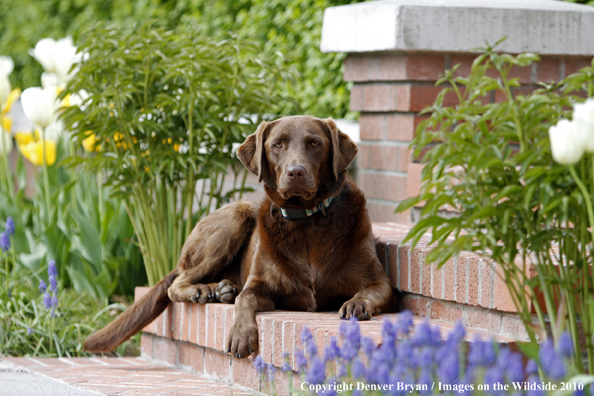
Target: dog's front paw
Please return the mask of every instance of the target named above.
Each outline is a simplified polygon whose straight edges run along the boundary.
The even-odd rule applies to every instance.
[[[370,320],[373,314],[373,310],[370,303],[366,301],[360,300],[349,300],[343,304],[339,311],[339,317],[342,319],[349,319],[355,317],[361,320]]]
[[[208,284],[195,284],[194,287],[193,293],[191,294],[190,301],[194,303],[205,304],[215,302],[216,298],[214,289]]]
[[[219,282],[215,290],[216,300],[223,303],[227,303],[232,304],[235,300],[238,294],[238,289],[232,282],[225,279],[225,280]]]
[[[236,320],[231,329],[227,339],[226,348],[227,353],[238,358],[245,358],[258,350],[258,330],[256,322],[239,322]]]

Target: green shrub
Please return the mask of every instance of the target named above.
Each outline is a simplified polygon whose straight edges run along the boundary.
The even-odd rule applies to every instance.
[[[42,70],[39,64],[27,54],[28,49],[33,48],[37,41],[45,37],[60,38],[71,34],[77,44],[85,29],[97,21],[108,21],[125,27],[136,21],[156,19],[164,26],[172,28],[182,25],[193,26],[200,37],[221,40],[228,37],[230,31],[253,41],[260,50],[270,53],[281,52],[300,74],[298,80],[284,82],[278,86],[279,92],[292,97],[302,104],[302,110],[291,103],[285,103],[281,110],[283,115],[305,113],[321,117],[343,117],[348,113],[349,87],[342,79],[342,62],[345,54],[322,54],[319,50],[323,11],[327,7],[357,2],[352,0],[309,0],[305,1],[285,0],[230,0],[220,1],[198,0],[190,2],[173,1],[167,2],[149,2],[134,0],[83,0],[79,1],[63,0],[25,0],[17,2],[5,0],[0,2],[0,54],[11,56],[15,62],[15,71],[12,77],[13,86],[23,88],[39,85],[39,77]]]
[[[218,42],[202,38],[191,28],[179,28],[174,32],[148,23],[141,26],[109,27],[98,26],[84,34],[79,46],[88,56],[63,94],[85,91],[90,96],[82,105],[69,108],[62,114],[67,127],[78,140],[96,139],[97,154],[89,158],[72,157],[71,164],[80,164],[93,174],[104,170],[113,195],[122,201],[133,223],[143,256],[150,286],[161,279],[176,266],[184,242],[198,219],[233,198],[242,195],[247,171],[232,154],[233,147],[254,131],[264,115],[278,103],[287,103],[288,99],[274,93],[277,82],[288,77],[275,62],[280,60],[262,57],[258,48],[245,41],[236,38]],[[234,189],[223,191],[223,179],[228,172],[233,174]]]
[[[469,76],[454,78],[451,70],[438,83],[446,83],[450,86],[441,93],[433,106],[423,111],[431,117],[420,124],[413,144],[417,155],[425,148],[433,147],[425,154],[420,196],[402,203],[397,210],[402,211],[424,201],[421,219],[406,237],[416,243],[423,233],[430,231],[435,244],[426,261],[443,265],[449,258],[465,250],[478,252],[500,264],[513,300],[533,341],[543,336],[547,325],[545,310],[552,325],[553,338],[557,340],[565,327],[570,331],[578,353],[578,326],[586,336],[589,371],[594,370],[594,350],[592,343],[594,324],[592,293],[594,285],[589,269],[592,264],[592,242],[586,202],[591,196],[584,196],[570,169],[552,160],[548,129],[562,118],[570,116],[572,104],[583,101],[583,97],[594,93],[594,67],[587,67],[556,86],[545,86],[530,95],[513,95],[513,87],[519,86],[518,78],[509,78],[511,67],[526,67],[539,58],[531,53],[514,56],[497,54],[489,47],[474,63]],[[574,167],[589,192],[594,190],[593,157],[587,156]],[[456,95],[459,105],[450,107],[442,106],[445,94]],[[457,217],[445,218],[441,212],[445,204],[457,211]],[[532,324],[530,303],[537,313],[540,329]],[[506,98],[500,103],[488,103],[492,94]],[[537,289],[544,295],[545,306],[535,297]],[[537,276],[530,278],[531,262]],[[576,364],[583,370],[581,359],[576,359]]]

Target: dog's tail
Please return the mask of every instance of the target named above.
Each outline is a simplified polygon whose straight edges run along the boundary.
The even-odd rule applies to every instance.
[[[118,316],[115,320],[105,327],[90,335],[86,340],[83,347],[84,350],[95,353],[111,351],[124,342],[158,317],[165,309],[170,301],[167,290],[173,281],[178,275],[178,270],[176,269],[167,275],[159,282],[151,288],[149,292]]]

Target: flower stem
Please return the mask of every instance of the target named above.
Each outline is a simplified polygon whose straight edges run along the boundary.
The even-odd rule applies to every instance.
[[[45,128],[42,128],[42,145],[43,167],[43,172],[45,196],[48,220],[50,217],[50,212],[51,208],[50,201],[50,194],[49,179],[47,165],[46,149]]]

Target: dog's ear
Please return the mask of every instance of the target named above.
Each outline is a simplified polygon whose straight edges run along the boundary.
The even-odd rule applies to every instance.
[[[323,121],[330,132],[331,138],[331,149],[333,174],[336,181],[338,179],[338,175],[347,169],[356,156],[358,150],[357,146],[349,137],[349,136],[340,131],[331,117]]]
[[[258,176],[260,183],[263,179],[265,171],[266,173],[265,150],[264,143],[268,135],[269,130],[272,123],[263,121],[254,133],[247,137],[244,143],[239,146],[236,153],[241,162],[246,166],[249,171]]]

